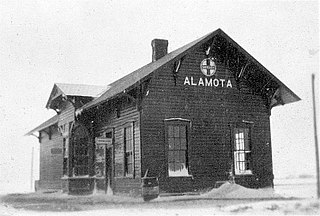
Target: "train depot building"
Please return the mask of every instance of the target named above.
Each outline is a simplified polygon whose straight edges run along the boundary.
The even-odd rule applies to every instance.
[[[297,101],[301,99],[225,33],[219,29],[167,54],[168,41],[158,39],[152,40],[152,62],[106,86],[96,86],[69,84],[55,84],[49,97],[46,107],[54,110],[58,114],[31,131],[27,135],[37,134],[40,144],[40,178],[36,185],[38,190],[62,190],[70,194],[89,193],[100,191],[107,193],[136,195],[141,194],[143,177],[155,177],[158,181],[160,193],[176,193],[195,192],[214,187],[219,183],[230,180],[246,187],[257,188],[273,186],[273,173],[270,122],[271,108]]]

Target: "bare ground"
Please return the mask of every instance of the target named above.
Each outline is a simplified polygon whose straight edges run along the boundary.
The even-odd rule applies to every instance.
[[[200,208],[213,207],[219,209],[228,206],[242,204],[246,204],[270,200],[275,200],[277,199],[232,199],[228,198],[220,199],[204,197],[197,195],[165,197],[160,197],[149,202],[144,202],[141,197],[113,196],[107,196],[103,194],[99,194],[82,196],[75,196],[59,193],[30,193],[28,194],[11,194],[0,197],[2,204],[18,209],[38,211],[82,211],[102,209],[125,208],[169,208],[173,209],[178,207],[181,208]],[[278,200],[292,200],[292,198],[290,199],[279,198]]]

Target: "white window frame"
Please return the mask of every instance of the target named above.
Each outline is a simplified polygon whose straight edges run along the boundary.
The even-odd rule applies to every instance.
[[[252,175],[252,159],[251,152],[252,154],[251,143],[251,138],[250,134],[251,130],[250,127],[235,127],[233,131],[234,147],[233,153],[234,155],[234,171],[235,175]]]
[[[189,140],[189,136],[191,124],[191,121],[186,119],[177,118],[173,118],[171,119],[166,119],[165,122],[165,134],[167,150],[167,165],[168,177],[189,177],[191,176],[189,166],[188,154]],[[185,150],[185,155],[183,167],[178,171],[174,171],[170,169],[170,164],[180,163],[178,162],[181,158],[180,157],[177,161],[177,158],[171,159],[172,155],[177,155],[177,152],[179,152],[179,157],[181,156],[180,153]],[[174,128],[177,127],[179,128],[179,135],[175,136],[171,134],[172,132],[170,132],[170,127],[173,127],[173,132],[174,134]],[[179,149],[170,146],[171,141],[169,140],[175,140],[172,142],[176,142],[176,139],[179,140]],[[184,137],[181,138],[180,127],[182,126],[186,127],[185,128],[185,133]],[[185,140],[183,141],[185,142],[182,147],[181,143],[181,140]]]

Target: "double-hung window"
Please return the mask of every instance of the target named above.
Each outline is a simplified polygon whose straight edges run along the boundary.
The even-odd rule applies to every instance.
[[[166,123],[166,139],[168,148],[168,173],[169,177],[182,176],[189,176],[188,151],[188,136],[190,125],[190,121],[174,120],[167,120]]]
[[[134,126],[134,123],[133,123],[128,126],[124,128],[124,175],[127,176],[133,176],[134,170],[134,134],[133,130]]]
[[[234,128],[234,166],[235,174],[237,175],[248,174],[252,174],[252,168],[251,170],[252,162],[251,152],[250,133],[250,129],[248,128]]]

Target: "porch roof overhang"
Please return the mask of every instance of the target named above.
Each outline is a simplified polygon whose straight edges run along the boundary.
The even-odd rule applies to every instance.
[[[57,124],[59,120],[59,116],[57,115],[56,115],[52,117],[38,126],[27,133],[26,132],[25,136],[33,135],[36,131],[37,132],[47,129],[45,128],[48,128],[53,125],[56,125]]]

